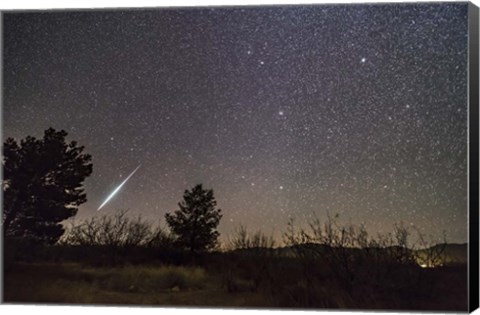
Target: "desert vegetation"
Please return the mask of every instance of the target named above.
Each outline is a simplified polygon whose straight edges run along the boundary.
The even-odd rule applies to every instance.
[[[190,305],[309,308],[400,309],[433,309],[446,310],[463,309],[466,293],[466,264],[462,255],[449,253],[450,244],[444,243],[422,248],[427,242],[424,235],[416,236],[415,230],[400,224],[393,227],[392,234],[370,237],[364,226],[342,225],[338,216],[329,217],[324,223],[317,218],[307,227],[296,226],[294,220],[289,223],[280,243],[260,231],[249,232],[248,227],[240,226],[221,247],[218,243],[215,248],[192,252],[189,247],[182,247],[173,231],[135,216],[129,216],[127,211],[118,211],[115,215],[94,217],[67,227],[65,235],[54,245],[34,244],[11,239],[6,244],[6,281],[5,300],[12,302]]]
[[[394,225],[390,233],[370,235],[365,226],[348,223],[337,215],[327,214],[325,219],[315,218],[305,225],[292,220],[286,225],[281,240],[241,225],[230,235],[220,236],[217,228],[221,222],[222,212],[217,206],[213,191],[198,184],[185,192],[176,210],[165,215],[165,227],[159,222],[148,221],[132,211],[120,210],[113,214],[96,216],[77,222],[64,220],[74,217],[80,204],[86,201],[81,182],[93,172],[90,159],[75,142],[65,143],[66,133],[49,129],[42,140],[28,138],[19,144],[9,139],[4,145],[4,175],[3,188],[5,199],[3,214],[5,301],[16,303],[62,303],[225,306],[250,307],[440,310],[467,310],[467,285],[466,244],[448,244],[446,236],[439,240],[423,235],[419,229],[399,223]]]

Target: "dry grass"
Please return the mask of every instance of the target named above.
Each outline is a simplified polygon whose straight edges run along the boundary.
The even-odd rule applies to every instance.
[[[299,271],[301,266],[295,258],[287,258],[281,261],[279,257],[263,271],[264,277],[255,285],[256,275],[250,275],[247,271],[259,266],[257,259],[240,259],[238,254],[231,260],[219,260],[222,266],[232,266],[235,262],[236,268],[223,270],[212,265],[207,269],[197,266],[140,265],[109,268],[85,266],[74,263],[55,264],[51,263],[17,263],[5,274],[4,291],[4,302],[12,303],[90,304],[186,306],[298,308],[335,309],[381,309],[466,310],[466,269],[462,267],[423,269],[417,267],[418,273],[407,282],[392,277],[376,282],[357,282],[352,293],[344,289],[327,269],[312,267],[311,272],[303,276]]]
[[[208,275],[204,269],[197,267],[169,266],[130,266],[115,268],[99,268],[83,267],[78,264],[17,264],[5,275],[4,300],[8,303],[43,303],[66,304],[105,304],[167,305],[226,306],[265,306],[264,298],[252,292],[247,292],[236,294],[229,294],[222,289],[220,281],[215,277]]]

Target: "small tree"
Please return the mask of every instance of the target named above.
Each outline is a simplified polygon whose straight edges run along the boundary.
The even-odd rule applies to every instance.
[[[222,216],[220,209],[216,209],[216,201],[213,195],[213,190],[204,190],[200,184],[194,187],[191,191],[186,190],[183,197],[183,201],[178,204],[179,209],[172,214],[168,213],[165,216],[168,225],[173,233],[176,237],[177,244],[188,249],[192,252],[211,249],[217,245],[219,233],[216,229]]]
[[[118,248],[133,247],[145,244],[149,241],[152,233],[152,227],[150,223],[144,220],[139,216],[135,218],[127,217],[127,210],[120,210],[111,216],[104,215],[100,217],[93,217],[84,221],[77,225],[72,226],[62,241],[66,244],[85,246],[107,246],[111,248]]]
[[[92,172],[91,155],[81,153],[85,147],[77,146],[77,142],[65,143],[66,131],[56,131],[51,128],[45,131],[43,139],[39,139],[29,136],[21,140],[20,145],[13,138],[8,138],[4,144],[3,151],[3,163],[4,177],[3,182],[4,204],[2,221],[5,238],[13,237],[32,240],[42,243],[52,244],[56,242],[65,231],[60,222],[75,215],[80,205],[86,202],[86,194],[84,193],[83,182]]]

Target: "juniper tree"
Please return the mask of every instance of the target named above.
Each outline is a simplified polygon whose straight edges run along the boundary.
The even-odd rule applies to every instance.
[[[168,225],[172,232],[176,237],[176,241],[178,245],[193,252],[212,249],[217,245],[219,233],[216,230],[222,216],[221,209],[216,209],[216,201],[213,195],[213,190],[203,189],[201,184],[194,187],[191,191],[186,190],[184,194],[183,199],[178,205],[179,209],[172,214],[168,213],[165,216]]]
[[[3,188],[4,204],[2,221],[5,238],[15,237],[53,245],[65,231],[60,222],[77,214],[78,206],[86,202],[86,194],[84,193],[83,182],[92,172],[91,156],[83,153],[84,147],[79,145],[74,141],[67,143],[65,139],[68,133],[64,131],[55,131],[52,127],[44,132],[43,138],[39,139],[29,136],[17,143],[13,138],[9,138],[5,141],[3,149]]]

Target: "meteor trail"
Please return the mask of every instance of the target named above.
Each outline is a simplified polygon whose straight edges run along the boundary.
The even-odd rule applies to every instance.
[[[139,165],[122,183],[113,191],[99,207],[97,210],[98,211],[117,193],[122,187],[133,175],[140,167],[142,165]]]

